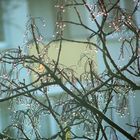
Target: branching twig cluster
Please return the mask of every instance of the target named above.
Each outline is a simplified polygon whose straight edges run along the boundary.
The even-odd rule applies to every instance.
[[[59,138],[63,140],[74,139],[83,139],[87,140],[96,139],[94,140],[103,139],[107,140],[113,137],[118,139],[117,132],[121,133],[130,140],[135,140],[135,138],[125,130],[111,120],[106,114],[110,109],[114,108],[117,112],[123,116],[127,113],[128,103],[128,95],[133,93],[134,90],[140,90],[140,85],[134,79],[140,78],[140,61],[139,44],[140,34],[139,28],[133,19],[139,7],[139,0],[134,2],[134,9],[130,10],[121,8],[119,0],[110,1],[98,0],[90,3],[85,0],[56,0],[55,7],[57,10],[56,34],[54,39],[48,43],[44,45],[43,38],[44,38],[36,24],[36,18],[30,18],[27,29],[30,33],[29,42],[25,46],[27,53],[24,52],[21,47],[1,52],[0,57],[0,64],[1,68],[0,79],[0,102],[9,101],[10,106],[13,111],[11,124],[6,128],[4,132],[14,129],[14,137],[20,139],[34,139],[51,140]],[[83,55],[80,60],[83,64],[82,60],[85,59],[84,64],[83,73],[79,76],[73,68],[70,68],[61,63],[60,59],[62,54],[63,42],[67,42],[72,44],[76,43],[80,45],[85,44],[91,53],[98,51],[103,59],[103,65],[105,66],[105,70],[101,72],[98,72],[95,60],[87,54]],[[54,135],[46,137],[42,135],[41,130],[42,125],[48,125],[46,124],[41,124],[41,116],[49,116],[54,119],[58,130]],[[81,39],[66,38],[65,33],[68,29],[68,27],[76,27],[85,30],[85,36]],[[110,50],[109,41],[111,36],[116,36],[118,44],[118,48],[117,52],[118,58],[114,58],[112,53]],[[56,60],[49,57],[49,49],[55,44],[59,44]],[[51,95],[48,90],[52,88],[59,87],[64,91],[61,94]],[[74,11],[75,15],[71,20],[65,18],[65,12],[69,12],[69,9]],[[89,17],[92,25],[88,25],[87,22],[83,18],[86,12]],[[116,96],[119,102],[117,107],[113,106],[111,102]],[[30,49],[34,49],[34,54],[30,53]],[[76,130],[79,126],[80,136]],[[31,76],[32,80],[25,77]],[[84,8],[84,12],[80,11]]]

